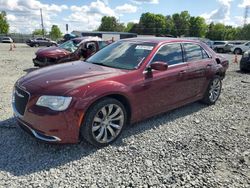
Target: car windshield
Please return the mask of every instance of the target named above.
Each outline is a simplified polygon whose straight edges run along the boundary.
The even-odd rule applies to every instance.
[[[122,41],[118,41],[104,48],[86,60],[86,62],[115,68],[131,70],[138,68],[139,66],[145,58],[149,55],[153,48],[154,48],[155,44],[151,43],[144,42]]]
[[[70,40],[66,42],[61,44],[60,46],[59,44],[59,48],[61,48],[71,52],[75,52],[77,49],[81,41],[79,40]]]

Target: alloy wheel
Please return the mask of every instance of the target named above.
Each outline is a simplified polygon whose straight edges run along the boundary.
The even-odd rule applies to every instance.
[[[121,107],[115,104],[108,104],[103,107],[97,111],[96,115],[94,117],[92,124],[92,134],[95,140],[99,143],[108,143],[113,141],[119,134],[124,124],[125,118],[124,113]]]
[[[215,102],[218,98],[220,94],[221,88],[221,82],[219,78],[217,78],[213,80],[210,87],[209,94],[209,98],[211,102]]]

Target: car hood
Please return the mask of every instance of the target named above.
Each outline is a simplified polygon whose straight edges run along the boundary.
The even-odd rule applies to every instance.
[[[36,70],[29,73],[25,76],[21,78],[16,82],[18,86],[25,89],[31,93],[36,94],[62,95],[67,93],[75,89],[86,85],[94,82],[110,78],[119,75],[124,74],[128,72],[127,70],[122,70],[93,64],[80,61],[76,61],[74,62],[66,63],[47,67]]]
[[[38,50],[36,53],[37,56],[42,57],[62,57],[70,54],[71,52],[68,51],[64,49],[57,47],[46,47],[48,48],[43,48]]]

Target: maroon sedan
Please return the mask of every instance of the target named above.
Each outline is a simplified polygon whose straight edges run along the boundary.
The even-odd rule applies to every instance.
[[[20,126],[29,133],[38,139],[44,141],[58,143],[76,143],[82,138],[97,146],[105,146],[117,139],[126,124],[130,124],[169,110],[200,100],[208,104],[213,104],[218,100],[222,86],[222,80],[228,67],[228,61],[214,52],[206,45],[197,41],[169,38],[134,38],[119,41],[112,44],[99,51],[84,62],[78,61],[44,68],[34,71],[19,79],[14,86],[13,99],[13,107],[15,116]]]
[[[103,41],[101,38],[95,37],[78,37],[65,42],[61,44],[57,47],[52,47],[39,49],[36,53],[36,57],[33,60],[34,66],[42,67],[45,66],[56,64],[78,60],[82,58],[85,59],[89,57],[101,49],[109,44],[107,41]]]

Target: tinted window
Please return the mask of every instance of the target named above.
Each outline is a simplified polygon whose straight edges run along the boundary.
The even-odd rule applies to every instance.
[[[107,42],[103,41],[98,41],[99,47],[99,49],[101,49],[105,47],[106,45],[107,47]]]
[[[199,45],[188,43],[184,43],[183,45],[185,49],[186,55],[186,61],[192,61],[204,59],[203,55],[204,57],[204,55],[202,51],[202,50],[204,51]]]
[[[214,42],[214,45],[223,45],[227,43],[224,42]]]
[[[169,66],[170,65],[181,63],[183,62],[183,59],[181,45],[176,43],[177,44],[170,44],[166,45],[161,48],[160,49],[156,54],[152,61],[152,62],[157,61],[167,62]]]

